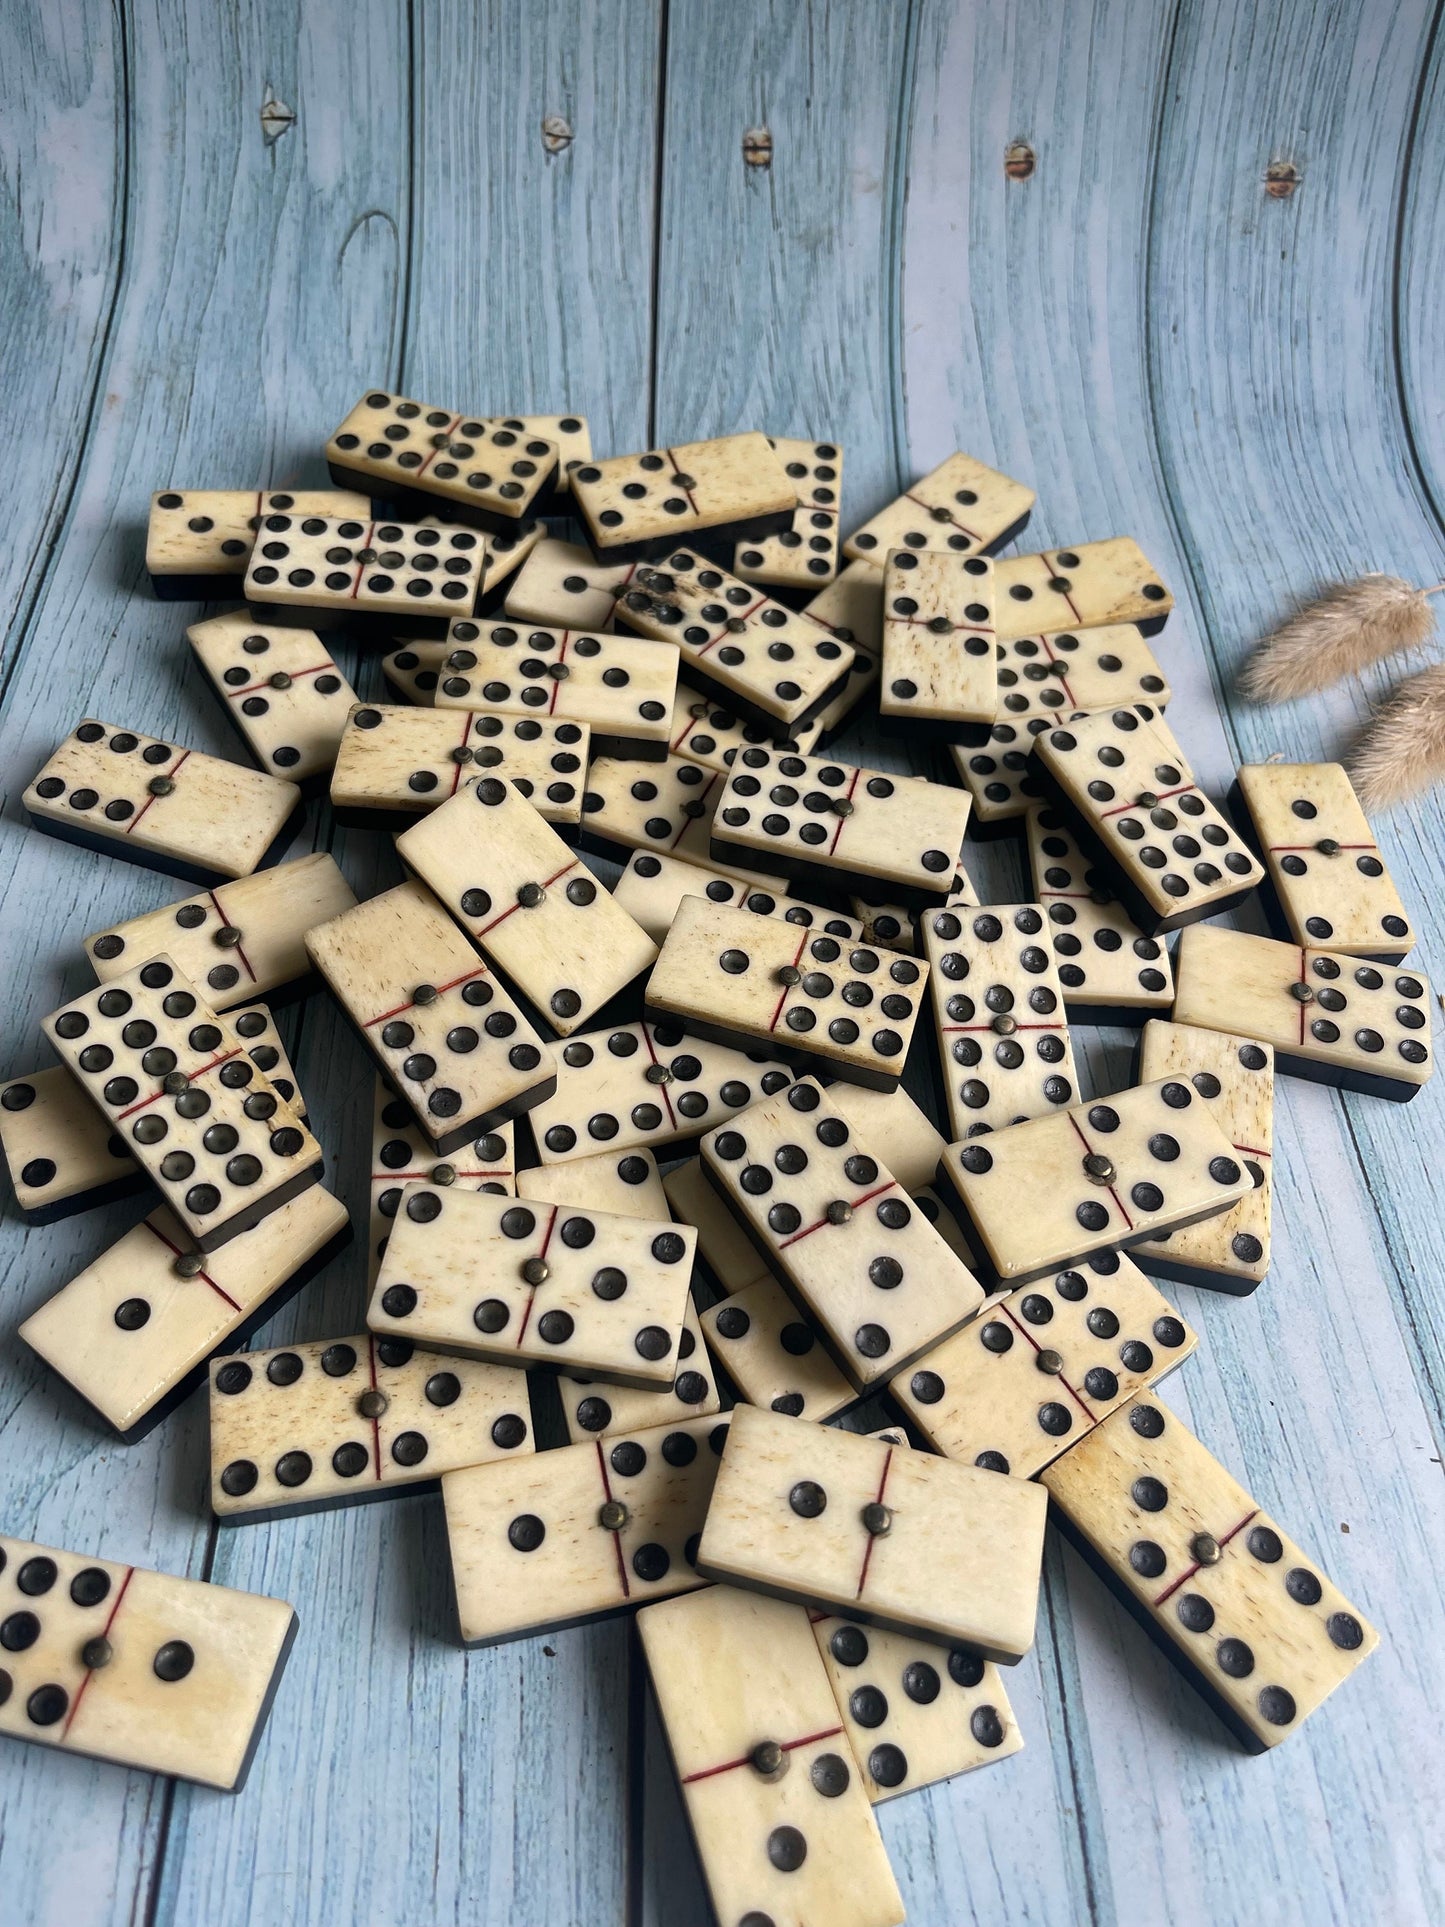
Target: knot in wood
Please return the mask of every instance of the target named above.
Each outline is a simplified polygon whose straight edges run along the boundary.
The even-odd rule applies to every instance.
[[[545,151],[550,155],[561,153],[572,144],[574,134],[571,124],[563,115],[551,114],[544,116],[541,125],[541,135]]]
[[[1265,191],[1271,198],[1284,199],[1291,197],[1300,183],[1300,175],[1293,163],[1281,160],[1269,162],[1264,179]]]
[[[1004,166],[1006,177],[1013,180],[1027,180],[1036,168],[1036,155],[1029,142],[1016,138],[1005,147]]]

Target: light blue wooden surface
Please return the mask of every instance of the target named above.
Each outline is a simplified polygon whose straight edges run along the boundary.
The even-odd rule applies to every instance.
[[[75,948],[84,931],[177,894],[165,880],[26,832],[17,796],[48,749],[84,709],[229,755],[236,746],[181,641],[188,611],[145,593],[139,535],[152,488],[320,480],[319,443],[364,384],[379,380],[486,409],[584,409],[601,451],[751,425],[842,440],[850,524],[959,444],[1033,482],[1039,541],[1134,533],[1174,586],[1180,606],[1161,642],[1184,743],[1212,787],[1245,755],[1335,756],[1388,678],[1273,713],[1241,703],[1233,679],[1251,640],[1314,579],[1375,566],[1434,581],[1444,572],[1445,46],[1437,6],[1234,0],[802,0],[414,1],[250,0],[221,14],[197,0],[67,0],[0,20],[0,359],[11,428],[0,473],[3,705],[6,1075],[43,1062],[37,1020],[86,978]],[[1265,1760],[1243,1760],[1070,1554],[1050,1551],[1037,1650],[1008,1679],[1028,1747],[1008,1763],[882,1809],[912,1922],[1424,1923],[1445,1918],[1440,1697],[1445,1234],[1440,1082],[1406,1110],[1287,1081],[1279,1102],[1276,1267],[1253,1300],[1180,1292],[1206,1341],[1166,1394],[1382,1629],[1382,1651],[1296,1739]],[[205,1416],[192,1406],[128,1451],[102,1438],[13,1336],[19,1321],[137,1214],[131,1204],[37,1231],[0,1218],[0,1521],[7,1530],[288,1596],[304,1628],[249,1788],[238,1801],[13,1746],[0,1751],[0,1922],[193,1923],[700,1927],[707,1913],[633,1643],[618,1623],[467,1656],[449,1644],[444,1536],[431,1499],[215,1535],[204,1512]],[[364,1213],[371,1074],[327,1005],[285,1018],[338,1188]],[[1440,796],[1385,818],[1380,835],[1425,932],[1419,961],[1442,983]],[[359,1324],[365,1263],[354,1250],[262,1336],[320,1336]],[[311,819],[364,892],[396,874],[380,838],[332,833]],[[972,861],[984,893],[1017,897],[1024,872],[1011,842]],[[1092,1089],[1128,1075],[1120,1033],[1083,1033]],[[1021,137],[1038,155],[1031,179],[1005,178],[1004,146]],[[770,128],[772,167],[744,167],[743,130]],[[268,96],[297,116],[271,145],[260,120]],[[1291,196],[1265,194],[1272,160],[1297,168]],[[542,116],[565,116],[572,143],[548,154]]]

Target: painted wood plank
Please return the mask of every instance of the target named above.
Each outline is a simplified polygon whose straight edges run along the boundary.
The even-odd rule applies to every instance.
[[[1272,20],[1233,5],[1184,10],[1173,47],[1149,234],[1149,374],[1167,486],[1180,526],[1233,739],[1242,755],[1336,755],[1365,709],[1358,689],[1266,714],[1239,702],[1232,682],[1245,649],[1288,597],[1320,576],[1377,567],[1438,572],[1439,540],[1409,469],[1389,348],[1392,211],[1431,8],[1370,9],[1345,25],[1306,8]],[[1419,1655],[1440,1643],[1439,1597],[1418,1579],[1439,1560],[1445,1528],[1437,1473],[1439,1341],[1431,1282],[1440,1262],[1440,1210],[1431,1146],[1439,1140],[1442,1094],[1434,1087],[1407,1111],[1286,1084],[1276,1139],[1278,1257],[1253,1319],[1206,1307],[1206,1345],[1189,1377],[1190,1404],[1203,1434],[1388,1630],[1375,1679],[1315,1723],[1301,1752],[1281,1748],[1262,1776],[1181,1746],[1168,1755],[1163,1781],[1202,1824],[1166,1825],[1162,1855],[1123,1835],[1109,1839],[1117,1890],[1179,1896],[1223,1841],[1265,1880],[1281,1877],[1305,1915],[1427,1918],[1441,1907],[1439,1854],[1415,1832],[1417,1773],[1439,1770],[1439,1736],[1420,1703]],[[1439,897],[1439,800],[1394,815],[1380,830],[1412,902]],[[1265,193],[1265,168],[1282,158],[1303,177],[1287,199]],[[1126,1743],[1106,1777],[1116,1787],[1139,1768]],[[1439,933],[1430,934],[1419,961],[1438,970]]]
[[[296,1602],[305,1629],[275,1721],[276,1768],[251,1789],[244,1808],[178,1794],[160,1892],[160,1920],[245,1920],[247,1890],[263,1892],[274,1919],[320,1923],[366,1915],[409,1927],[480,1919],[621,1919],[628,1881],[628,1628],[615,1622],[469,1654],[457,1646],[441,1501],[426,1498],[224,1532],[215,1545],[215,1577],[240,1586],[276,1585]],[[637,0],[604,21],[585,6],[554,5],[532,12],[448,2],[415,9],[412,41],[393,56],[412,75],[413,117],[385,135],[387,160],[398,180],[401,275],[396,334],[354,332],[348,397],[384,374],[405,392],[486,410],[585,411],[601,448],[635,446],[646,436],[648,307],[615,271],[623,248],[650,246],[657,7]],[[303,1009],[297,1074],[327,1135],[341,1189],[364,1236],[325,1281],[276,1320],[266,1342],[322,1337],[363,1322],[372,1061],[324,997]],[[335,831],[332,844],[358,892],[368,895],[400,878],[390,837]],[[335,85],[322,67],[304,67],[292,83],[302,124]],[[573,127],[573,143],[553,155],[543,146],[542,118],[556,113]],[[367,651],[358,687],[380,691],[379,652]],[[411,227],[405,228],[401,158],[411,153]],[[307,429],[318,441],[335,423],[312,410]]]
[[[0,22],[0,71],[6,78],[0,166],[12,215],[0,233],[0,379],[12,402],[15,423],[43,424],[43,432],[17,435],[0,484],[0,522],[8,536],[0,567],[0,628],[8,667],[64,526],[83,448],[96,410],[105,404],[101,381],[125,247],[128,162],[122,56],[115,10],[90,1],[47,13],[13,13]]]
[[[245,9],[222,34],[206,7],[144,1],[94,32],[95,60],[109,62],[131,136],[125,260],[103,371],[105,396],[79,458],[78,487],[10,680],[0,730],[12,802],[0,822],[0,881],[10,913],[0,933],[13,993],[5,1072],[43,1063],[38,1017],[87,981],[78,939],[98,925],[175,899],[181,887],[157,874],[62,845],[22,826],[17,794],[47,752],[86,710],[227,755],[242,753],[182,638],[190,607],[155,603],[142,586],[143,529],[151,490],[172,482],[241,485],[321,476],[314,450],[360,376],[339,365],[336,344],[365,335],[387,351],[397,283],[392,157],[404,132],[404,64],[385,12],[362,18],[276,4]],[[0,1387],[6,1441],[7,1517],[17,1532],[198,1577],[208,1569],[204,1412],[193,1403],[138,1447],[122,1448],[96,1430],[65,1391],[14,1338],[13,1326],[145,1209],[136,1203],[29,1232],[10,1214],[0,1221],[0,1273],[6,1304]],[[36,1921],[145,1918],[174,1794],[168,1783],[30,1749],[8,1748],[0,1789],[2,1883]],[[80,128],[71,129],[79,160],[73,172],[50,165],[40,238],[72,237],[82,263],[97,190]],[[320,74],[314,108],[272,147],[259,121],[266,77],[294,103],[298,68]],[[252,1788],[287,1766],[273,1734],[264,1744]],[[49,351],[75,355],[61,319]],[[24,85],[24,63],[5,65],[8,80]]]

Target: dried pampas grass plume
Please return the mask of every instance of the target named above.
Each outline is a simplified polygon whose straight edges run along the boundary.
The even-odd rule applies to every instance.
[[[1445,664],[1435,664],[1401,685],[1381,707],[1350,758],[1350,775],[1367,814],[1412,797],[1445,777]]]
[[[1330,586],[1263,641],[1240,678],[1245,694],[1258,702],[1274,704],[1317,691],[1388,656],[1420,648],[1435,632],[1435,617],[1428,598],[1445,588],[1444,583],[1420,590],[1394,575],[1374,574]]]

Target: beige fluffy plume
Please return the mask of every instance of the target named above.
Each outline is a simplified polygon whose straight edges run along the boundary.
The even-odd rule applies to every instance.
[[[1241,679],[1244,692],[1255,701],[1272,704],[1286,701],[1327,687],[1385,657],[1421,647],[1435,632],[1435,617],[1428,598],[1445,585],[1420,590],[1394,575],[1374,574],[1330,586],[1265,639],[1246,666]]]
[[[1367,814],[1410,798],[1445,778],[1445,664],[1436,664],[1403,683],[1382,706],[1350,757],[1350,775]]]

